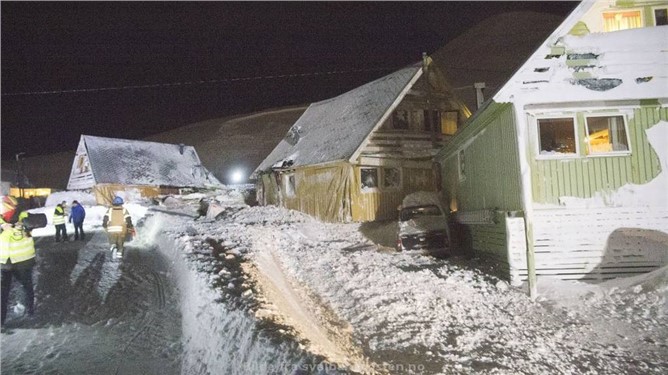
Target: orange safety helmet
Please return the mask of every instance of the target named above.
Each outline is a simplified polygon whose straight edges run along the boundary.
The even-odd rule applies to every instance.
[[[1,214],[4,221],[6,222],[10,222],[16,211],[18,204],[18,202],[16,198],[12,196],[7,195],[2,197],[2,210]]]

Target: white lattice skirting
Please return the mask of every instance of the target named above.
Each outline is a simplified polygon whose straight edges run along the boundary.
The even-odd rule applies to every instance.
[[[648,272],[668,263],[668,208],[654,209],[650,207],[631,208],[564,208],[535,210],[533,216],[534,246],[537,276],[552,276],[564,279],[595,279],[602,280]],[[517,282],[525,280],[527,276],[525,231],[524,218],[506,218],[506,224],[511,282]]]

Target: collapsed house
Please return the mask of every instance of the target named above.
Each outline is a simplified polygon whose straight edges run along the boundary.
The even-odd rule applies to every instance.
[[[95,194],[97,202],[101,204],[110,204],[114,196],[119,192],[137,191],[142,197],[152,197],[163,194],[177,194],[183,189],[202,189],[220,186],[220,182],[202,165],[195,149],[191,146],[82,135],[75,155],[67,188],[69,190],[90,190]]]
[[[470,114],[469,110],[455,97],[442,74],[426,55],[423,62],[405,68],[331,99],[311,104],[291,128],[284,138],[256,169],[253,174],[257,181],[258,202],[265,205],[272,204],[301,211],[328,222],[369,221],[396,218],[397,209],[405,195],[417,191],[438,191],[440,176],[431,159]]]

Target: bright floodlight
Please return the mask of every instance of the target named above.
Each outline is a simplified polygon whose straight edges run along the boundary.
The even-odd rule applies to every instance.
[[[232,172],[231,178],[233,183],[240,183],[243,179],[243,172],[240,170],[236,170]]]

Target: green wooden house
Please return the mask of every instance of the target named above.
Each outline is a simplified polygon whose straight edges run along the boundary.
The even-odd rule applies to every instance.
[[[590,1],[581,3],[492,98],[468,120],[436,157],[442,171],[444,199],[448,202],[467,244],[476,253],[495,260],[515,284],[528,279],[534,288],[536,276],[552,276],[564,279],[604,279],[650,271],[668,263],[668,50],[667,1]]]

